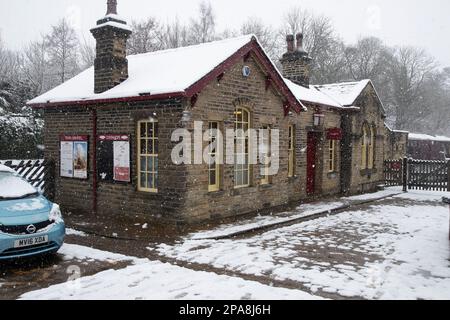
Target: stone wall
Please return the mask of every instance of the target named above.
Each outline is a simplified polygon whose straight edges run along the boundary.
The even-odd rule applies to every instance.
[[[188,172],[186,206],[184,214],[187,220],[192,221],[223,217],[235,216],[267,208],[286,204],[304,197],[303,184],[304,157],[301,151],[304,140],[301,119],[294,111],[290,116],[285,117],[283,107],[283,98],[270,86],[266,91],[266,75],[254,59],[250,58],[247,62],[241,61],[230,70],[224,74],[223,78],[208,85],[200,94],[193,110],[193,121],[204,121],[203,130],[208,129],[208,121],[218,121],[222,130],[234,129],[234,112],[236,106],[244,107],[250,111],[251,123],[251,128],[260,129],[264,126],[280,130],[280,166],[278,174],[271,177],[270,185],[261,185],[260,165],[252,165],[250,187],[236,189],[234,181],[234,165],[226,164],[221,166],[220,190],[216,192],[208,192],[208,164],[187,166]],[[299,176],[295,178],[288,178],[288,127],[292,123],[296,129],[296,172]],[[248,78],[242,75],[243,66],[250,66],[251,74]]]
[[[373,87],[369,84],[354,104],[362,109],[358,112],[354,112],[350,117],[351,136],[351,153],[352,157],[350,189],[350,193],[361,193],[375,191],[378,185],[383,183],[384,179],[383,169],[385,150],[385,129],[383,112],[381,103]],[[376,128],[376,136],[374,158],[374,169],[363,169],[361,163],[362,128],[365,122]]]
[[[173,130],[180,126],[183,101],[169,100],[165,101],[142,103],[134,105],[124,104],[97,107],[97,127],[98,135],[105,134],[128,134],[131,138],[131,168],[132,184],[98,182],[98,215],[132,215],[141,214],[149,217],[162,218],[169,220],[180,220],[181,210],[185,200],[184,196],[186,188],[186,171],[184,167],[174,165],[171,160],[171,151],[174,144],[170,141]],[[93,193],[93,147],[92,124],[93,116],[92,111],[86,108],[69,107],[65,108],[49,108],[45,110],[45,157],[56,161],[56,202],[61,204],[64,209],[78,213],[92,213]],[[137,158],[136,149],[137,121],[150,117],[157,117],[159,124],[159,192],[154,194],[137,191]],[[76,135],[89,135],[89,175],[88,180],[79,180],[60,177],[59,134]]]

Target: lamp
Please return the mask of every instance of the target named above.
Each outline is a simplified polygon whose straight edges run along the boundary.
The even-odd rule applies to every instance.
[[[185,125],[189,123],[192,119],[192,112],[189,110],[184,110],[182,113],[182,115],[181,122]]]

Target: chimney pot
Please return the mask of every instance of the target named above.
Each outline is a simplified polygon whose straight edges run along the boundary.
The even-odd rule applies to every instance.
[[[303,37],[304,39],[303,33],[299,33],[296,35],[297,45],[297,50],[300,51],[304,51],[303,48]]]
[[[294,36],[292,35],[287,35],[286,39],[287,45],[287,50],[289,53],[294,52]]]
[[[117,15],[117,0],[108,0],[107,3],[107,11],[106,15],[113,14]]]

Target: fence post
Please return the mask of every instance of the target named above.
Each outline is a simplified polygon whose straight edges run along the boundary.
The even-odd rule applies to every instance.
[[[447,163],[447,191],[450,192],[450,159]]]
[[[403,160],[403,164],[402,168],[403,172],[402,176],[403,188],[403,192],[407,192],[408,174],[408,158],[405,157]]]

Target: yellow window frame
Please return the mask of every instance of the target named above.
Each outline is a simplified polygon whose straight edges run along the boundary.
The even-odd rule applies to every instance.
[[[329,172],[335,172],[336,170],[336,166],[335,168],[336,162],[336,140],[329,140],[329,162],[328,169],[329,167]]]
[[[208,164],[208,191],[211,192],[220,191],[220,180],[221,176],[220,169],[220,165],[217,160],[218,152],[218,146],[213,150],[209,149],[208,154],[210,157],[214,157],[216,161],[212,164]],[[210,144],[217,140],[217,131],[216,131],[215,135],[211,130],[219,130],[219,122],[215,121],[209,121],[209,128],[211,136],[210,135],[209,144]],[[211,184],[212,173],[215,172],[215,183]]]
[[[244,136],[240,137],[235,136],[235,144],[234,149],[235,161],[234,170],[235,184],[234,188],[236,189],[248,187],[250,186],[250,175],[251,171],[250,160],[250,152],[251,148],[250,143],[249,131],[251,124],[250,114],[249,110],[243,107],[237,107],[234,112],[235,118],[235,131],[241,128],[244,132]],[[247,164],[238,164],[237,159],[239,155],[247,159]],[[244,150],[237,150],[238,146],[237,140],[242,140],[241,146]],[[241,178],[242,182],[240,185],[238,182],[238,175],[240,175],[239,178]],[[247,183],[243,183],[246,176]]]
[[[263,145],[265,142],[267,146],[267,151],[264,156],[264,163],[261,164],[264,166],[264,174],[261,180],[261,185],[266,185],[270,184],[270,177],[269,173],[270,167],[270,163],[268,160],[271,154],[271,147],[270,143],[271,135],[271,130],[269,126],[265,126],[261,129],[263,129],[262,134],[263,134],[262,141]]]
[[[289,145],[288,146],[288,177],[291,178],[295,176],[295,130],[293,125],[290,125],[288,129],[288,141]]]
[[[154,153],[158,147],[159,140],[158,137],[158,121],[155,119],[149,119],[145,120],[141,120],[137,122],[137,150],[138,186],[138,191],[152,193],[158,193],[158,174],[159,170],[158,159],[158,153]],[[142,163],[143,157],[145,160],[145,168],[142,168]],[[151,177],[152,181],[150,188],[149,186],[149,177]],[[145,181],[142,181],[142,174],[145,174]],[[149,159],[152,159],[151,164],[151,168],[149,168]],[[149,152],[149,147],[151,144],[151,152]],[[151,129],[149,132],[149,125],[151,125]],[[142,130],[144,125],[146,130]],[[145,148],[143,148],[143,143],[145,143]],[[151,131],[151,137],[149,134]]]

